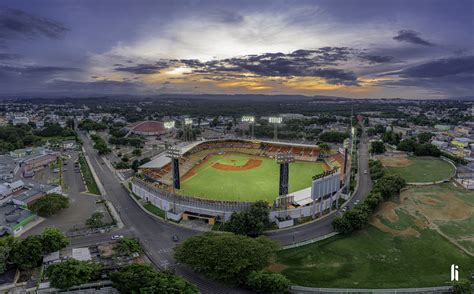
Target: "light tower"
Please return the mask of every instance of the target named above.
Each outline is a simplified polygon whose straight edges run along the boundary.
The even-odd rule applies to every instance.
[[[193,120],[190,118],[185,118],[184,121],[184,127],[183,129],[184,133],[185,141],[188,141],[188,137],[189,137],[189,141],[192,141],[192,129],[191,124],[192,126]]]
[[[243,116],[242,118],[242,122],[246,122],[250,123],[250,128],[249,133],[250,138],[254,139],[254,129],[255,117],[253,116]]]
[[[275,124],[274,125],[274,140],[277,140],[277,129],[278,125],[282,123],[282,117],[269,117],[269,123]]]
[[[167,157],[171,158],[172,162],[173,172],[173,191],[174,193],[174,189],[180,189],[180,182],[179,163],[179,159],[181,155],[181,150],[177,147],[173,146],[169,146],[167,150]]]
[[[278,153],[275,155],[275,159],[278,164],[280,164],[280,171],[279,192],[279,196],[287,195],[288,193],[289,171],[289,163],[293,162],[294,160],[294,155],[289,153]]]

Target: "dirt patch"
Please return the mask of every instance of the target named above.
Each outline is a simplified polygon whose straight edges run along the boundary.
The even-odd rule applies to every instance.
[[[382,231],[390,234],[394,236],[414,236],[419,237],[420,233],[416,230],[410,227],[403,230],[397,230],[389,227],[382,223],[382,221],[377,217],[373,217],[370,222],[371,224],[377,228]]]
[[[383,165],[387,167],[404,167],[413,164],[413,160],[412,162],[406,155],[394,155],[392,156],[386,156],[380,157],[380,159]]]
[[[184,175],[181,179],[183,181],[184,181],[194,176],[199,169],[203,166],[210,160],[211,156],[207,156],[205,159],[198,164],[196,165]]]
[[[245,164],[240,166],[223,164],[219,163],[219,162],[212,164],[212,167],[216,169],[230,171],[241,171],[253,169],[261,165],[262,164],[262,160],[256,159],[249,159]]]
[[[374,215],[376,217],[383,217],[383,218],[388,220],[391,222],[397,222],[399,219],[399,217],[395,210],[399,205],[393,202],[389,201],[382,203],[377,211]]]
[[[470,217],[472,212],[472,207],[466,205],[462,200],[457,197],[452,193],[440,193],[436,195],[441,201],[434,199],[428,194],[417,194],[413,195],[414,199],[418,199],[420,203],[424,203],[422,205],[418,205],[418,208],[424,216],[433,221],[444,221],[461,220],[466,219]],[[431,203],[444,203],[444,207],[433,207]]]
[[[288,266],[278,263],[273,263],[267,267],[267,270],[271,272],[278,273],[279,273],[286,269],[287,267]]]

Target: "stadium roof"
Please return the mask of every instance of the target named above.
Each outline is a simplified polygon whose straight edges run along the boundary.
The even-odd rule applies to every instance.
[[[154,121],[141,121],[143,122],[138,122],[128,126],[128,128],[131,132],[139,134],[149,134],[151,135],[162,134],[166,132],[166,130],[163,123],[162,122]]]

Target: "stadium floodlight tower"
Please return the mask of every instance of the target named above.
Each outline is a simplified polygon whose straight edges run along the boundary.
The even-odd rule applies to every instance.
[[[242,122],[246,122],[250,123],[250,133],[249,135],[253,140],[254,136],[254,129],[255,117],[253,116],[243,116],[242,118]]]
[[[277,129],[278,125],[282,123],[282,117],[269,117],[269,123],[275,124],[274,125],[274,140],[277,140]]]
[[[167,150],[167,157],[171,158],[172,162],[173,172],[173,190],[176,189],[180,189],[180,182],[179,163],[179,159],[181,155],[181,149],[175,146],[169,146]]]
[[[184,121],[184,133],[185,141],[188,141],[188,137],[189,137],[189,141],[192,141],[192,128],[193,120],[190,118],[185,118]]]
[[[288,194],[289,171],[289,163],[290,163],[294,161],[294,155],[289,153],[278,153],[275,155],[275,159],[278,164],[280,164],[280,171],[279,192],[279,196],[283,196]]]

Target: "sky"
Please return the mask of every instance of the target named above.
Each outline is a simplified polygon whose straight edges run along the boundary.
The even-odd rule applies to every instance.
[[[324,95],[359,98],[424,98],[429,99],[474,96],[474,0],[401,0],[225,1],[65,0],[1,0],[0,5],[0,95],[73,96],[102,95],[153,95],[173,93],[182,94],[277,94]]]

